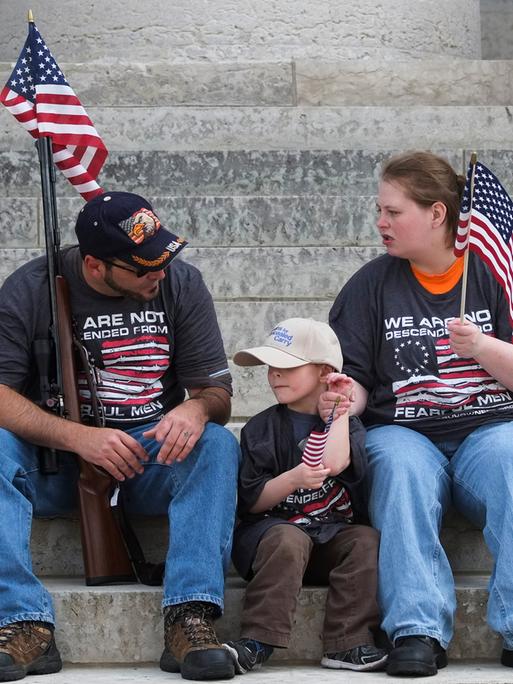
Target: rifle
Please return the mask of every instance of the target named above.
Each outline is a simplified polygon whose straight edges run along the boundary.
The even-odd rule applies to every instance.
[[[50,137],[41,137],[36,142],[40,164],[50,299],[50,339],[55,362],[55,382],[50,383],[54,399],[54,407],[61,417],[77,422],[81,422],[76,369],[75,343],[67,282],[60,273],[60,261],[59,257],[60,241],[58,229],[55,186],[55,170],[53,164]],[[118,521],[110,504],[111,496],[118,483],[105,471],[79,458],[80,475],[78,486],[81,536],[86,585],[91,586],[105,584],[137,581]],[[44,450],[42,467],[46,472],[55,470],[56,456],[52,450]]]

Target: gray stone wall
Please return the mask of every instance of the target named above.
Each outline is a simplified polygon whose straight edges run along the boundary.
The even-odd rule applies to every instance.
[[[483,59],[492,60],[500,60],[513,59],[513,4],[512,0],[481,0],[482,45],[482,55]]]
[[[358,1],[322,0],[315,2],[291,0],[176,0],[171,3],[160,0],[90,0],[86,2],[63,0],[32,0],[31,5],[39,29],[61,60],[77,62],[94,60],[114,62],[120,59],[132,62],[163,60],[167,62],[202,61],[259,61],[298,58],[348,59],[378,56],[383,59],[438,56],[480,57],[479,25],[479,0],[423,0],[419,3],[408,0],[362,0]],[[25,34],[24,9],[19,4],[3,1],[0,34],[0,61],[11,60]]]

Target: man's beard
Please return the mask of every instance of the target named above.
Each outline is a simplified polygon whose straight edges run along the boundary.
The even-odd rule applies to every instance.
[[[141,302],[147,302],[152,300],[158,295],[159,291],[159,283],[157,282],[155,283],[156,287],[156,293],[150,296],[146,296],[137,292],[123,288],[116,283],[111,274],[111,269],[108,269],[105,274],[104,279],[105,284],[109,286],[113,290],[122,296],[127,297],[136,301]]]

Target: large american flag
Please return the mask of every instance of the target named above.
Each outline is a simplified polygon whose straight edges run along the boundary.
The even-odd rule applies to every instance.
[[[459,225],[454,250],[455,256],[461,256],[467,248],[474,252],[488,265],[497,281],[502,285],[508,301],[510,318],[513,323],[513,258],[512,243],[513,221],[513,202],[495,175],[483,164],[479,162],[475,164],[473,197],[471,193],[471,184],[473,165],[469,165],[466,184],[460,210]]]
[[[103,191],[95,180],[108,154],[106,147],[58,65],[34,23],[30,21],[28,36],[12,74],[0,94],[0,100],[22,125],[34,138],[51,137],[54,162],[86,201]]]

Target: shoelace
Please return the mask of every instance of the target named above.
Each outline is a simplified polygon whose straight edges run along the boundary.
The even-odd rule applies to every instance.
[[[20,622],[16,622],[11,625],[5,625],[5,627],[0,627],[0,645],[4,646],[10,642],[19,632],[23,631],[24,625]]]
[[[207,644],[217,644],[218,642],[215,632],[211,624],[201,616],[186,616],[182,622],[185,634],[193,646],[201,646]]]
[[[39,624],[34,622],[21,622],[17,623],[13,623],[0,628],[0,646],[4,646],[7,644],[21,632],[25,632],[30,635],[32,626]]]

